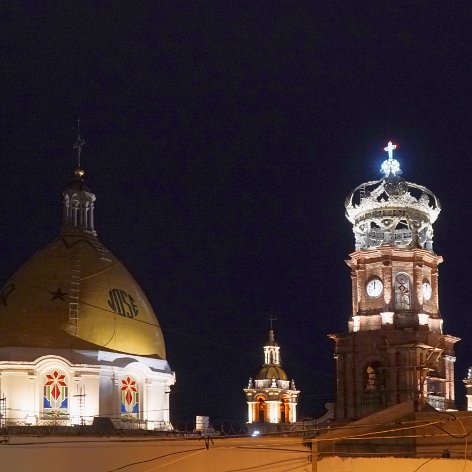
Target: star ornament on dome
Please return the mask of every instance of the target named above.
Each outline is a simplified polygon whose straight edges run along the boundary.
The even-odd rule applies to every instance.
[[[387,145],[384,149],[388,154],[388,159],[383,162],[381,168],[381,172],[387,177],[391,175],[395,176],[401,174],[400,164],[397,160],[393,158],[393,151],[398,147],[391,142],[390,140]]]
[[[66,292],[62,292],[62,290],[60,286],[55,292],[50,292],[50,293],[52,296],[51,300],[58,300],[65,301],[65,297],[69,294]]]

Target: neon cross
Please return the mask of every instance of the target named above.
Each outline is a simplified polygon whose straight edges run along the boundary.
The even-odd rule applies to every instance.
[[[387,147],[384,148],[384,152],[385,150],[388,154],[389,158],[389,160],[392,160],[393,158],[393,149],[394,151],[397,147],[397,145],[393,145],[392,141],[389,141]]]
[[[381,170],[387,178],[391,174],[394,176],[401,173],[400,165],[398,161],[393,158],[393,151],[398,147],[391,142],[390,140],[387,145],[384,149],[388,154],[388,159],[382,163]]]

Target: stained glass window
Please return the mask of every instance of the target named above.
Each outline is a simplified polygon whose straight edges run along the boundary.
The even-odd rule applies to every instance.
[[[46,417],[57,419],[68,417],[69,413],[69,391],[67,382],[64,374],[60,374],[56,369],[51,373],[46,375],[43,391],[43,412]]]
[[[139,414],[139,393],[138,384],[136,380],[128,376],[121,380],[121,413],[122,417],[138,418]]]

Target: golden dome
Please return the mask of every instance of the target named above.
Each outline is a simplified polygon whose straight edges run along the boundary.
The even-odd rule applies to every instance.
[[[255,378],[257,380],[275,379],[276,380],[288,380],[287,374],[285,372],[280,366],[274,365],[264,365],[257,374]]]
[[[0,293],[0,346],[60,348],[73,349],[102,349],[165,359],[165,347],[163,335],[151,306],[137,283],[120,261],[107,250],[92,232],[67,230],[56,239],[35,253],[7,282]]]

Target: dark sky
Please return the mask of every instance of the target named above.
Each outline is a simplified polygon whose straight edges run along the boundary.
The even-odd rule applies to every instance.
[[[471,42],[472,5],[456,2],[333,2],[227,1],[213,2],[157,1],[7,2],[2,3],[0,56],[1,231],[3,252],[0,264],[0,276],[7,277],[26,258],[57,234],[60,222],[61,192],[73,169],[76,119],[81,118],[87,181],[97,195],[96,225],[102,242],[124,262],[147,293],[164,331],[169,361],[178,378],[172,394],[172,418],[176,423],[207,414],[214,420],[245,421],[247,408],[242,390],[263,362],[262,344],[266,340],[269,316],[275,316],[276,337],[282,349],[283,367],[301,390],[300,416],[318,414],[333,397],[333,347],[326,334],[346,330],[351,308],[350,276],[344,261],[355,246],[351,226],[344,216],[344,199],[352,188],[378,176],[387,140],[393,139],[406,179],[428,186],[440,199],[444,208],[435,226],[434,248],[446,261],[440,268],[440,304],[446,332],[461,337],[456,370],[459,404],[465,403],[461,381],[472,361],[471,211],[472,141]]]

